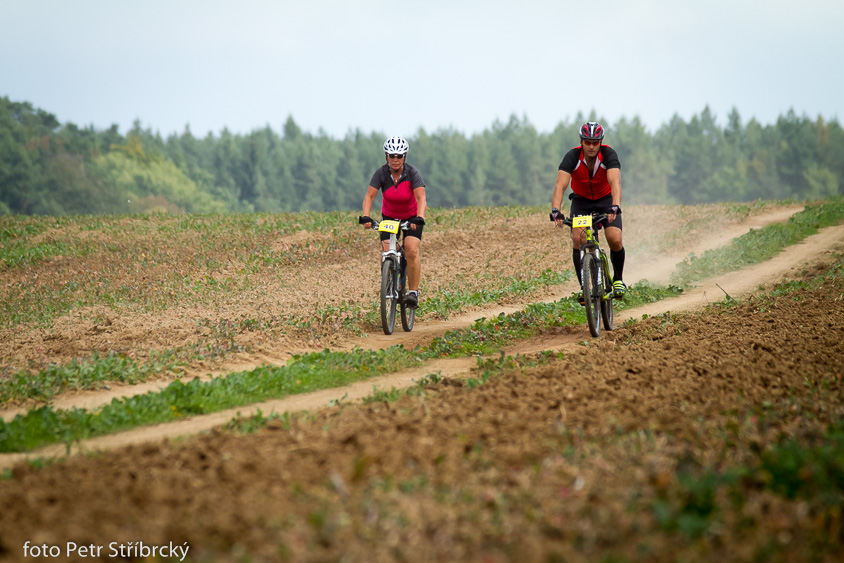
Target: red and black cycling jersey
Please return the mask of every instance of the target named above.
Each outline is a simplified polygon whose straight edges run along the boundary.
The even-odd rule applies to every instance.
[[[405,163],[398,182],[394,183],[389,164],[385,164],[374,172],[369,185],[383,192],[383,197],[381,213],[399,220],[405,220],[417,215],[417,202],[413,190],[425,186],[422,175],[413,167]]]
[[[607,169],[621,168],[617,152],[609,146],[602,144],[597,156],[592,170],[588,170],[587,164],[583,155],[583,150],[581,146],[575,147],[565,154],[559,166],[559,170],[569,173],[571,177],[571,189],[577,195],[592,200],[596,200],[611,194],[611,188],[607,176]]]

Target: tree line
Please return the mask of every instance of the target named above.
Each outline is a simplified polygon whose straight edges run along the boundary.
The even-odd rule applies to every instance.
[[[220,134],[195,137],[188,127],[165,138],[136,122],[124,136],[115,125],[103,130],[59,122],[53,114],[23,102],[0,98],[0,213],[51,215],[134,213],[154,210],[178,213],[331,211],[358,209],[373,170],[384,163],[383,132],[350,131],[342,140],[303,131],[290,116],[277,132],[269,126],[244,134],[233,134],[224,128]],[[561,122],[549,133],[540,133],[525,119],[514,116],[470,137],[454,129],[420,130],[407,136],[411,147],[407,161],[422,171],[430,206],[443,207],[522,205],[548,205],[558,166],[564,153],[579,142],[576,130],[586,120],[600,120],[607,131],[605,142],[617,150],[621,160],[625,203],[686,204],[764,199],[820,199],[841,195],[844,172],[844,132],[837,120],[813,119],[790,110],[771,124],[743,120],[734,108],[721,127],[708,107],[687,121],[677,116],[650,133],[638,117],[610,122],[595,114]]]

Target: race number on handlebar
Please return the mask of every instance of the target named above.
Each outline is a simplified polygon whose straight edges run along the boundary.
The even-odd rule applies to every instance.
[[[387,233],[396,234],[399,232],[400,225],[400,221],[388,220],[382,220],[378,226],[378,231],[387,232]]]
[[[573,228],[594,228],[596,232],[603,227],[603,221],[607,221],[607,217],[605,213],[594,213],[591,215],[587,215],[569,216],[564,220],[564,224]]]
[[[572,218],[572,228],[585,228],[592,227],[592,215],[588,216],[576,216]]]

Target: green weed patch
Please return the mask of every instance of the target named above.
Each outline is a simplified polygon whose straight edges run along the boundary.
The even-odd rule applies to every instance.
[[[149,360],[142,364],[124,354],[112,353],[102,356],[95,353],[90,358],[74,360],[64,365],[51,365],[35,373],[20,371],[7,378],[0,379],[0,403],[11,401],[29,399],[48,402],[56,395],[69,390],[91,389],[102,383],[109,382],[118,382],[132,384],[144,381],[157,374],[165,372],[176,372],[180,363],[169,353],[153,354]]]
[[[0,271],[7,269],[36,264],[58,256],[82,256],[96,251],[88,241],[80,241],[77,245],[61,239],[58,235],[52,236],[45,234],[52,229],[62,229],[74,224],[76,219],[68,217],[35,217],[3,215],[0,219]]]
[[[561,272],[547,269],[534,278],[524,279],[510,277],[502,281],[499,288],[486,288],[475,290],[468,290],[458,289],[451,291],[445,290],[432,297],[425,300],[425,311],[433,313],[436,317],[447,319],[453,314],[461,312],[468,306],[479,306],[491,303],[495,303],[508,296],[529,294],[546,287],[563,284],[571,279],[574,273],[569,269]]]
[[[536,303],[529,305],[524,309],[510,315],[502,314],[492,319],[480,318],[470,328],[446,332],[443,336],[433,339],[430,345],[424,349],[424,353],[429,357],[483,355],[496,353],[502,345],[529,338],[552,327],[580,325],[586,322],[584,307],[582,307],[574,296],[548,303]],[[682,289],[675,287],[661,287],[646,282],[632,285],[623,300],[615,302],[614,307],[624,309],[659,300],[681,293]]]
[[[755,229],[735,240],[727,246],[707,251],[699,257],[692,256],[679,265],[671,277],[671,282],[681,286],[687,286],[699,280],[739,269],[745,266],[762,262],[774,256],[784,248],[794,244],[818,232],[818,229],[838,224],[844,217],[844,200],[837,199],[828,203],[809,207],[794,215],[784,224],[773,224],[760,229]]]
[[[190,415],[205,414],[270,399],[322,389],[338,387],[373,376],[396,371],[414,364],[418,359],[399,345],[385,350],[369,351],[359,349],[349,353],[343,353],[326,351],[295,357],[285,366],[263,366],[247,372],[236,373],[203,382],[197,378],[187,382],[175,381],[160,392],[154,392],[114,401],[99,410],[91,411],[84,409],[56,410],[48,406],[37,408],[8,422],[0,422],[0,452],[26,451],[56,442],[68,443],[144,425],[175,421]]]

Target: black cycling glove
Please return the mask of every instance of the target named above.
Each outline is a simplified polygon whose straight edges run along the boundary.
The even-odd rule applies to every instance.
[[[374,221],[371,217],[367,216],[359,216],[359,224],[364,225],[362,224],[370,223],[374,223]]]
[[[551,212],[549,213],[549,217],[551,221],[564,220],[565,218],[564,214],[558,209],[556,208],[552,208]]]
[[[416,216],[409,219],[408,218],[408,222],[421,226],[425,226],[425,221],[424,217]]]

